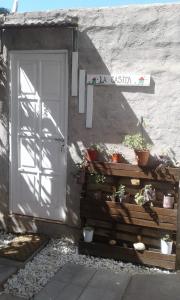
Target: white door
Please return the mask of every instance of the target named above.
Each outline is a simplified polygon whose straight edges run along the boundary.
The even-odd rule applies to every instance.
[[[19,51],[10,53],[11,69],[11,116],[10,120],[11,136],[11,196],[10,207],[12,213],[54,220],[65,220],[66,210],[66,153],[67,131],[67,104],[68,100],[67,81],[67,51],[45,52],[36,52],[30,51],[24,52]]]

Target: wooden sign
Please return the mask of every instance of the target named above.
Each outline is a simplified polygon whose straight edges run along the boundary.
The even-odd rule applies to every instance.
[[[87,75],[87,84],[96,86],[97,85],[109,85],[128,86],[150,86],[150,75],[136,74],[124,74],[106,75],[102,75],[96,74],[98,75]]]

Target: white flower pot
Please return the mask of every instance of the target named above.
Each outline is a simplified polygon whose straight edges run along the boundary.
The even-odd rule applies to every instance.
[[[172,252],[172,248],[173,242],[171,241],[167,242],[169,241],[165,241],[161,239],[161,253],[164,254],[171,254]]]
[[[84,227],[83,232],[84,241],[89,243],[92,242],[93,239],[94,229],[90,227]]]
[[[168,209],[173,208],[174,204],[174,197],[172,196],[167,195],[169,196],[164,196],[163,203],[163,207],[166,208],[170,208]]]

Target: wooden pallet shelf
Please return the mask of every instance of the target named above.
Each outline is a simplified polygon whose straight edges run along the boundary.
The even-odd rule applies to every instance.
[[[171,270],[175,269],[175,265],[176,255],[172,254],[170,255],[166,255],[159,253],[161,252],[153,251],[148,251],[146,250],[142,252],[138,251],[136,251],[132,248],[126,248],[119,246],[112,246],[102,243],[98,243],[94,242],[90,243],[85,243],[84,241],[80,241],[79,244],[79,252],[82,254],[96,256],[106,258],[111,258],[117,260],[121,260],[125,262],[130,262],[152,266],[154,266]]]
[[[164,229],[176,231],[177,227],[177,209],[169,209],[153,207],[144,207],[134,204],[130,204],[128,203],[124,204],[120,204],[110,201],[104,201],[92,199],[86,199],[82,199],[80,213],[82,218],[84,217],[88,218],[119,222],[125,224],[130,224],[137,225],[145,227]]]
[[[180,168],[164,168],[161,172],[146,168],[141,168],[134,165],[118,163],[96,162],[90,162],[86,168],[86,180],[84,186],[84,191],[81,198],[80,207],[80,214],[82,222],[82,226],[86,225],[94,227],[94,239],[92,243],[87,243],[80,241],[79,246],[80,253],[130,262],[165,268],[172,270],[180,267],[180,261],[178,253],[178,240],[176,244],[178,222],[177,222],[179,191]],[[156,200],[153,206],[141,206],[134,203],[134,195],[147,184],[152,184],[156,189]],[[168,233],[171,234],[174,242],[172,255],[165,255],[160,253],[160,240],[163,235]],[[162,207],[162,203],[163,195],[169,190],[174,192],[176,203],[174,209],[167,209]],[[113,196],[117,188],[121,184],[126,185],[126,190],[129,195],[125,203],[118,203]],[[132,244],[138,241],[144,242],[146,250],[142,252],[135,251]],[[102,183],[92,182],[96,177],[89,174],[101,174],[106,176],[106,183]],[[133,186],[132,179],[139,179],[138,186]],[[113,239],[116,241],[116,245],[112,246],[108,242]]]
[[[88,166],[88,171],[92,173],[100,173],[105,175],[114,176],[119,176],[135,178],[140,178],[152,180],[162,181],[166,181],[175,182],[179,180],[180,176],[180,168],[171,168],[169,167],[165,168],[163,173],[157,172],[156,170],[147,168],[141,168],[136,165],[127,164],[123,163],[119,163],[99,162],[90,162]]]

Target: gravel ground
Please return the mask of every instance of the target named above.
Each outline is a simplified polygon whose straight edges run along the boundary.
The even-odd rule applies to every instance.
[[[40,253],[36,255],[32,261],[26,264],[24,269],[19,270],[17,274],[10,278],[5,285],[5,293],[9,293],[14,295],[23,297],[29,299],[35,294],[38,293],[61,267],[68,262],[87,266],[99,269],[108,269],[113,271],[117,273],[122,272],[127,272],[131,274],[139,274],[166,273],[170,273],[169,271],[161,270],[157,268],[150,268],[142,266],[138,266],[128,263],[118,262],[110,259],[106,259],[90,257],[83,255],[79,255],[77,247],[71,240],[67,239],[52,239],[44,249]]]

